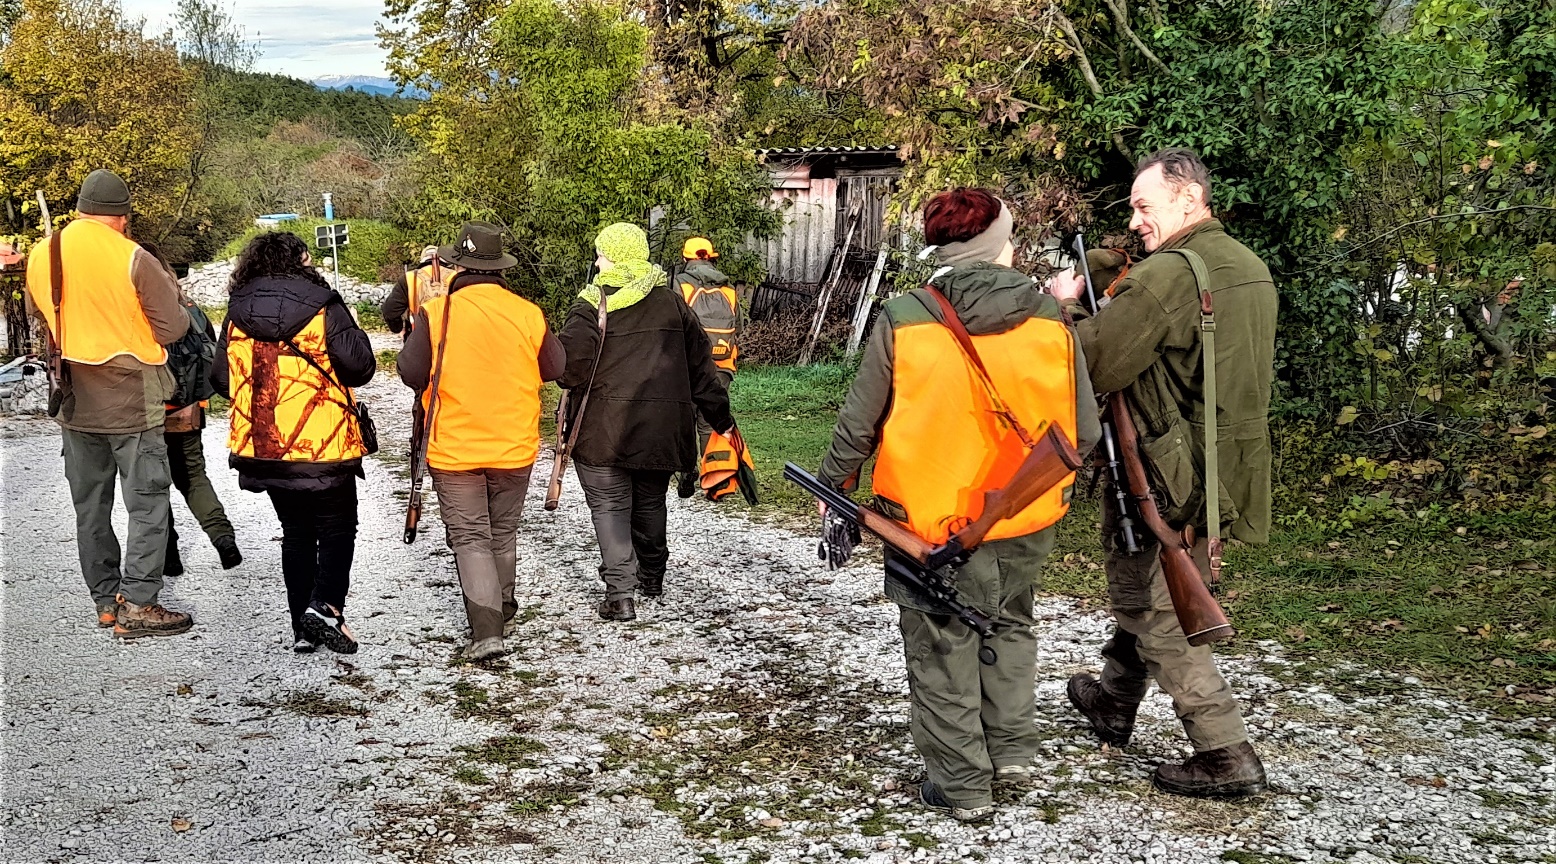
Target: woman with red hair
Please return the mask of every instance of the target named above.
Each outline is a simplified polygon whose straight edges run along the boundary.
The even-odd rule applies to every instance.
[[[1012,216],[1005,204],[986,190],[963,188],[936,195],[924,209],[925,235],[942,265],[925,287],[886,301],[872,331],[863,362],[843,407],[818,478],[843,492],[854,490],[864,463],[877,453],[872,481],[877,507],[931,544],[939,544],[981,512],[983,494],[1004,486],[1030,446],[1054,425],[1084,454],[1100,436],[1094,398],[1078,344],[1056,301],[1029,277],[1013,269]],[[885,592],[898,605],[912,699],[911,730],[927,770],[917,795],[923,804],[968,822],[992,816],[994,784],[1028,785],[1038,740],[1034,725],[1035,638],[1032,595],[1043,563],[1053,546],[1055,525],[1067,510],[1073,476],[1018,514],[997,524],[965,563],[952,569],[959,599],[995,621],[994,633],[984,638],[943,607],[887,574]],[[834,523],[826,530],[829,565],[842,565],[852,548]],[[994,663],[981,664],[987,648],[993,651]]]

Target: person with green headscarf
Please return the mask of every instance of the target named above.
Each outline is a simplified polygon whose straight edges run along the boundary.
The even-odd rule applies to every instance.
[[[598,275],[585,287],[573,305],[559,336],[568,357],[560,385],[572,391],[588,386],[588,402],[572,457],[590,509],[601,553],[605,596],[597,611],[604,620],[632,620],[636,618],[635,592],[649,598],[662,596],[667,557],[666,498],[672,473],[694,470],[698,459],[696,417],[700,412],[716,431],[731,435],[734,426],[727,391],[712,360],[710,342],[700,322],[676,291],[670,290],[664,269],[649,261],[647,234],[638,226],[619,222],[604,229],[596,239]],[[598,319],[600,302],[604,302],[607,318],[602,347]]]

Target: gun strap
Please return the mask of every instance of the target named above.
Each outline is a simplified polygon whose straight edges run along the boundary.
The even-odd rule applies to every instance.
[[[1210,554],[1212,588],[1219,580],[1221,539],[1220,535],[1218,427],[1219,418],[1216,368],[1215,329],[1212,294],[1209,287],[1208,271],[1202,257],[1192,250],[1180,248],[1168,250],[1181,256],[1188,262],[1192,270],[1200,300],[1200,326],[1202,355],[1204,415],[1204,456],[1205,472],[1206,528]]]
[[[430,392],[427,409],[423,418],[424,428],[421,436],[419,453],[412,454],[412,458],[419,461],[424,460],[429,449],[434,420],[439,401],[439,391],[444,359],[447,348],[447,339],[453,296],[453,291],[444,296],[444,308],[441,319],[436,358],[433,364],[429,382]]]
[[[63,369],[63,351],[62,316],[61,312],[63,293],[62,230],[53,234],[49,249],[51,290],[54,318],[53,338],[56,346],[56,353],[60,355],[61,369]]]
[[[566,441],[566,448],[569,453],[575,444],[580,432],[582,419],[589,400],[589,396],[602,357],[606,334],[608,298],[601,289],[598,307],[597,325],[600,333],[600,339],[587,381],[584,386],[577,410],[572,419]]]
[[[1028,450],[1036,448],[1036,439],[1031,436],[1000,396],[964,325],[948,300],[932,285],[926,285],[924,291],[933,298],[944,318],[945,326],[951,331],[991,399],[996,413],[1008,423]]]

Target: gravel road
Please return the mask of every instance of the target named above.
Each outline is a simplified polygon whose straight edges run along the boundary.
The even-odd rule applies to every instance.
[[[537,479],[520,545],[519,599],[524,622],[503,662],[463,665],[454,654],[465,637],[453,567],[434,511],[415,546],[401,544],[407,394],[389,374],[362,391],[373,404],[386,452],[370,462],[360,494],[362,523],[348,613],[363,645],[356,656],[290,654],[279,562],[279,527],[264,497],[239,491],[224,459],[224,422],[205,433],[213,479],[238,529],[246,563],[226,573],[175,496],[188,573],[170,582],[164,601],[196,615],[191,636],[119,644],[97,627],[77,568],[57,431],[45,420],[0,420],[4,486],[3,858],[7,861],[759,861],[908,860],[1017,862],[1556,861],[1556,723],[1544,718],[1507,723],[1418,687],[1412,679],[1351,668],[1297,669],[1269,644],[1225,661],[1277,790],[1252,803],[1220,804],[1178,800],[1150,790],[1149,770],[1187,750],[1166,698],[1153,691],[1131,748],[1101,750],[1063,702],[1063,680],[1095,664],[1108,619],[1063,597],[1040,601],[1038,788],[1006,798],[993,825],[965,826],[911,807],[903,790],[915,775],[895,617],[871,562],[829,575],[814,563],[812,538],[743,519],[737,509],[671,499],[673,547],[666,599],[641,605],[637,623],[607,626],[591,614],[599,593],[588,515],[572,477],[559,513],[544,513]]]

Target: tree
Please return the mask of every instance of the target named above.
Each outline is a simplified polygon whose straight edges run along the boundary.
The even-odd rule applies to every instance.
[[[390,69],[402,86],[416,85],[432,95],[403,125],[425,148],[418,160],[425,195],[411,217],[429,239],[452,237],[460,219],[488,219],[508,226],[520,267],[520,287],[558,317],[576,293],[593,254],[590,240],[611,221],[655,222],[658,252],[669,258],[679,231],[705,233],[726,249],[774,226],[776,216],[763,206],[769,193],[766,176],[749,152],[721,143],[709,128],[647,121],[638,87],[648,61],[646,28],[625,15],[626,7],[598,0],[519,0],[509,4],[429,2],[391,5],[381,39],[390,51]],[[730,255],[731,268],[751,273],[752,256]]]
[[[190,150],[192,81],[169,36],[146,38],[140,21],[125,18],[113,0],[23,0],[22,13],[0,55],[0,75],[8,83],[0,92],[0,195],[8,204],[1,215],[12,232],[36,231],[34,191],[41,189],[55,214],[69,212],[81,182],[91,170],[108,167],[129,183],[136,206],[134,220],[142,236],[155,236],[172,218],[183,190]]]

